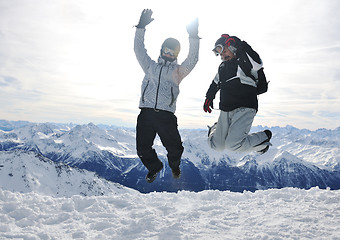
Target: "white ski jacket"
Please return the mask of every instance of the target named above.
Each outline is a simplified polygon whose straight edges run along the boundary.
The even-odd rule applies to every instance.
[[[179,84],[193,69],[198,61],[199,45],[199,38],[189,38],[190,47],[189,48],[189,52],[187,57],[180,66],[176,60],[172,62],[165,61],[163,58],[159,57],[157,62],[151,59],[147,53],[144,42],[145,29],[136,28],[134,43],[134,49],[137,59],[145,74],[141,88],[141,96],[139,106],[139,108],[152,108],[158,110],[163,110],[175,113],[176,109],[176,103],[179,92]]]

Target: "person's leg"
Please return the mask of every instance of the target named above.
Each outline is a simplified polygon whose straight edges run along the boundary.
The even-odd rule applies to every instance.
[[[163,166],[162,162],[158,158],[156,153],[154,149],[152,148],[154,140],[156,136],[156,131],[153,125],[154,116],[153,110],[150,111],[142,110],[138,117],[137,121],[136,134],[136,141],[137,153],[145,167],[149,170],[150,173],[157,173]]]
[[[178,175],[180,174],[179,169],[181,157],[184,149],[182,143],[180,135],[178,130],[177,119],[173,113],[167,112],[162,111],[162,112],[157,113],[158,117],[157,125],[157,132],[160,138],[163,145],[166,149],[168,153],[167,155],[170,168],[171,168],[175,176],[176,170]]]
[[[221,151],[225,150],[225,142],[228,134],[230,121],[228,112],[220,111],[220,115],[218,121],[215,125],[211,127],[209,136],[208,137],[208,143],[211,148],[218,151]]]
[[[256,110],[249,108],[238,108],[231,112],[230,111],[231,122],[228,134],[225,143],[226,148],[232,151],[246,152],[255,151],[259,151],[266,147],[266,146],[261,145],[264,141],[268,139],[267,133],[263,132],[253,133],[249,135],[249,132],[251,128],[254,118],[256,114]]]

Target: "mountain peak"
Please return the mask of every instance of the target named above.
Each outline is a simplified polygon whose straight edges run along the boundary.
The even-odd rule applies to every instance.
[[[190,179],[194,179],[195,187],[193,191],[207,187],[221,189],[231,189],[238,191],[257,189],[256,184],[264,188],[268,186],[287,186],[283,178],[271,178],[284,173],[293,173],[286,175],[298,181],[297,175],[313,175],[318,180],[310,184],[311,180],[306,177],[306,181],[298,186],[315,186],[319,184],[337,189],[340,181],[336,171],[340,169],[340,152],[338,147],[340,143],[340,138],[335,130],[308,131],[290,127],[284,128],[275,127],[270,129],[273,133],[272,144],[268,152],[262,155],[255,153],[238,153],[226,151],[218,152],[208,148],[206,130],[180,130],[183,142],[184,150],[182,161],[183,179],[180,180],[180,184],[173,184],[167,161],[167,151],[162,145],[161,141],[157,136],[153,146],[157,153],[159,158],[164,164],[164,170],[156,183],[157,189],[166,191],[175,187],[181,186],[185,187],[192,183]],[[5,151],[18,149],[36,152],[56,162],[62,162],[75,166],[93,171],[108,179],[145,192],[154,189],[154,185],[146,185],[144,180],[146,170],[136,153],[135,130],[119,128],[101,128],[92,123],[72,127],[50,124],[34,124],[8,132],[0,132],[0,150]],[[267,179],[273,180],[267,184]],[[289,185],[295,182],[289,181]]]
[[[32,152],[27,152],[19,150],[14,151],[8,151],[6,152],[0,151],[0,187],[3,189],[12,191],[29,192],[33,191],[55,196],[61,196],[68,197],[73,195],[96,196],[107,194],[114,194],[124,189],[121,185],[109,182],[103,179],[98,177],[95,173],[82,170],[76,168],[72,168],[65,164],[61,163],[56,163],[46,158],[39,154]]]

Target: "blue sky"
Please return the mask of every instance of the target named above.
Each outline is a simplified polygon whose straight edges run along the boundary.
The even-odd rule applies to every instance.
[[[223,33],[235,35],[249,43],[260,55],[264,63],[265,72],[270,83],[268,92],[259,97],[259,110],[253,125],[274,126],[292,125],[296,127],[312,129],[323,128],[333,129],[340,126],[340,20],[338,13],[340,2],[336,0],[290,0],[282,2],[268,0],[212,1],[200,3],[193,1],[180,1],[176,0],[166,3],[160,1],[62,0],[0,0],[0,119],[13,120],[24,120],[36,122],[91,123],[134,127],[139,110],[138,106],[141,82],[144,75],[136,59],[133,51],[134,25],[138,23],[141,11],[145,8],[153,9],[155,20],[147,27],[146,38],[146,46],[151,57],[157,59],[162,42],[168,37],[175,37],[181,42],[182,48],[179,58],[179,62],[184,60],[188,51],[188,40],[185,25],[196,17],[199,17],[199,34],[201,38],[200,58],[196,67],[188,77],[181,82],[176,114],[181,128],[204,128],[217,120],[220,111],[216,110],[211,114],[203,112],[202,107],[206,92],[217,70],[220,61],[211,51],[216,40]],[[213,104],[218,107],[218,97]]]

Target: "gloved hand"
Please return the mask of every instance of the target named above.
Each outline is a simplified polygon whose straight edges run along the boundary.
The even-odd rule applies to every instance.
[[[198,18],[195,19],[195,20],[190,23],[186,26],[188,34],[189,34],[189,37],[195,38],[199,38],[198,35]]]
[[[138,25],[135,26],[138,28],[145,28],[145,26],[152,22],[155,19],[151,18],[152,14],[153,13],[151,9],[144,9],[141,14],[141,15]]]
[[[213,99],[206,98],[206,100],[205,100],[203,108],[205,112],[207,112],[211,113],[213,108]]]

